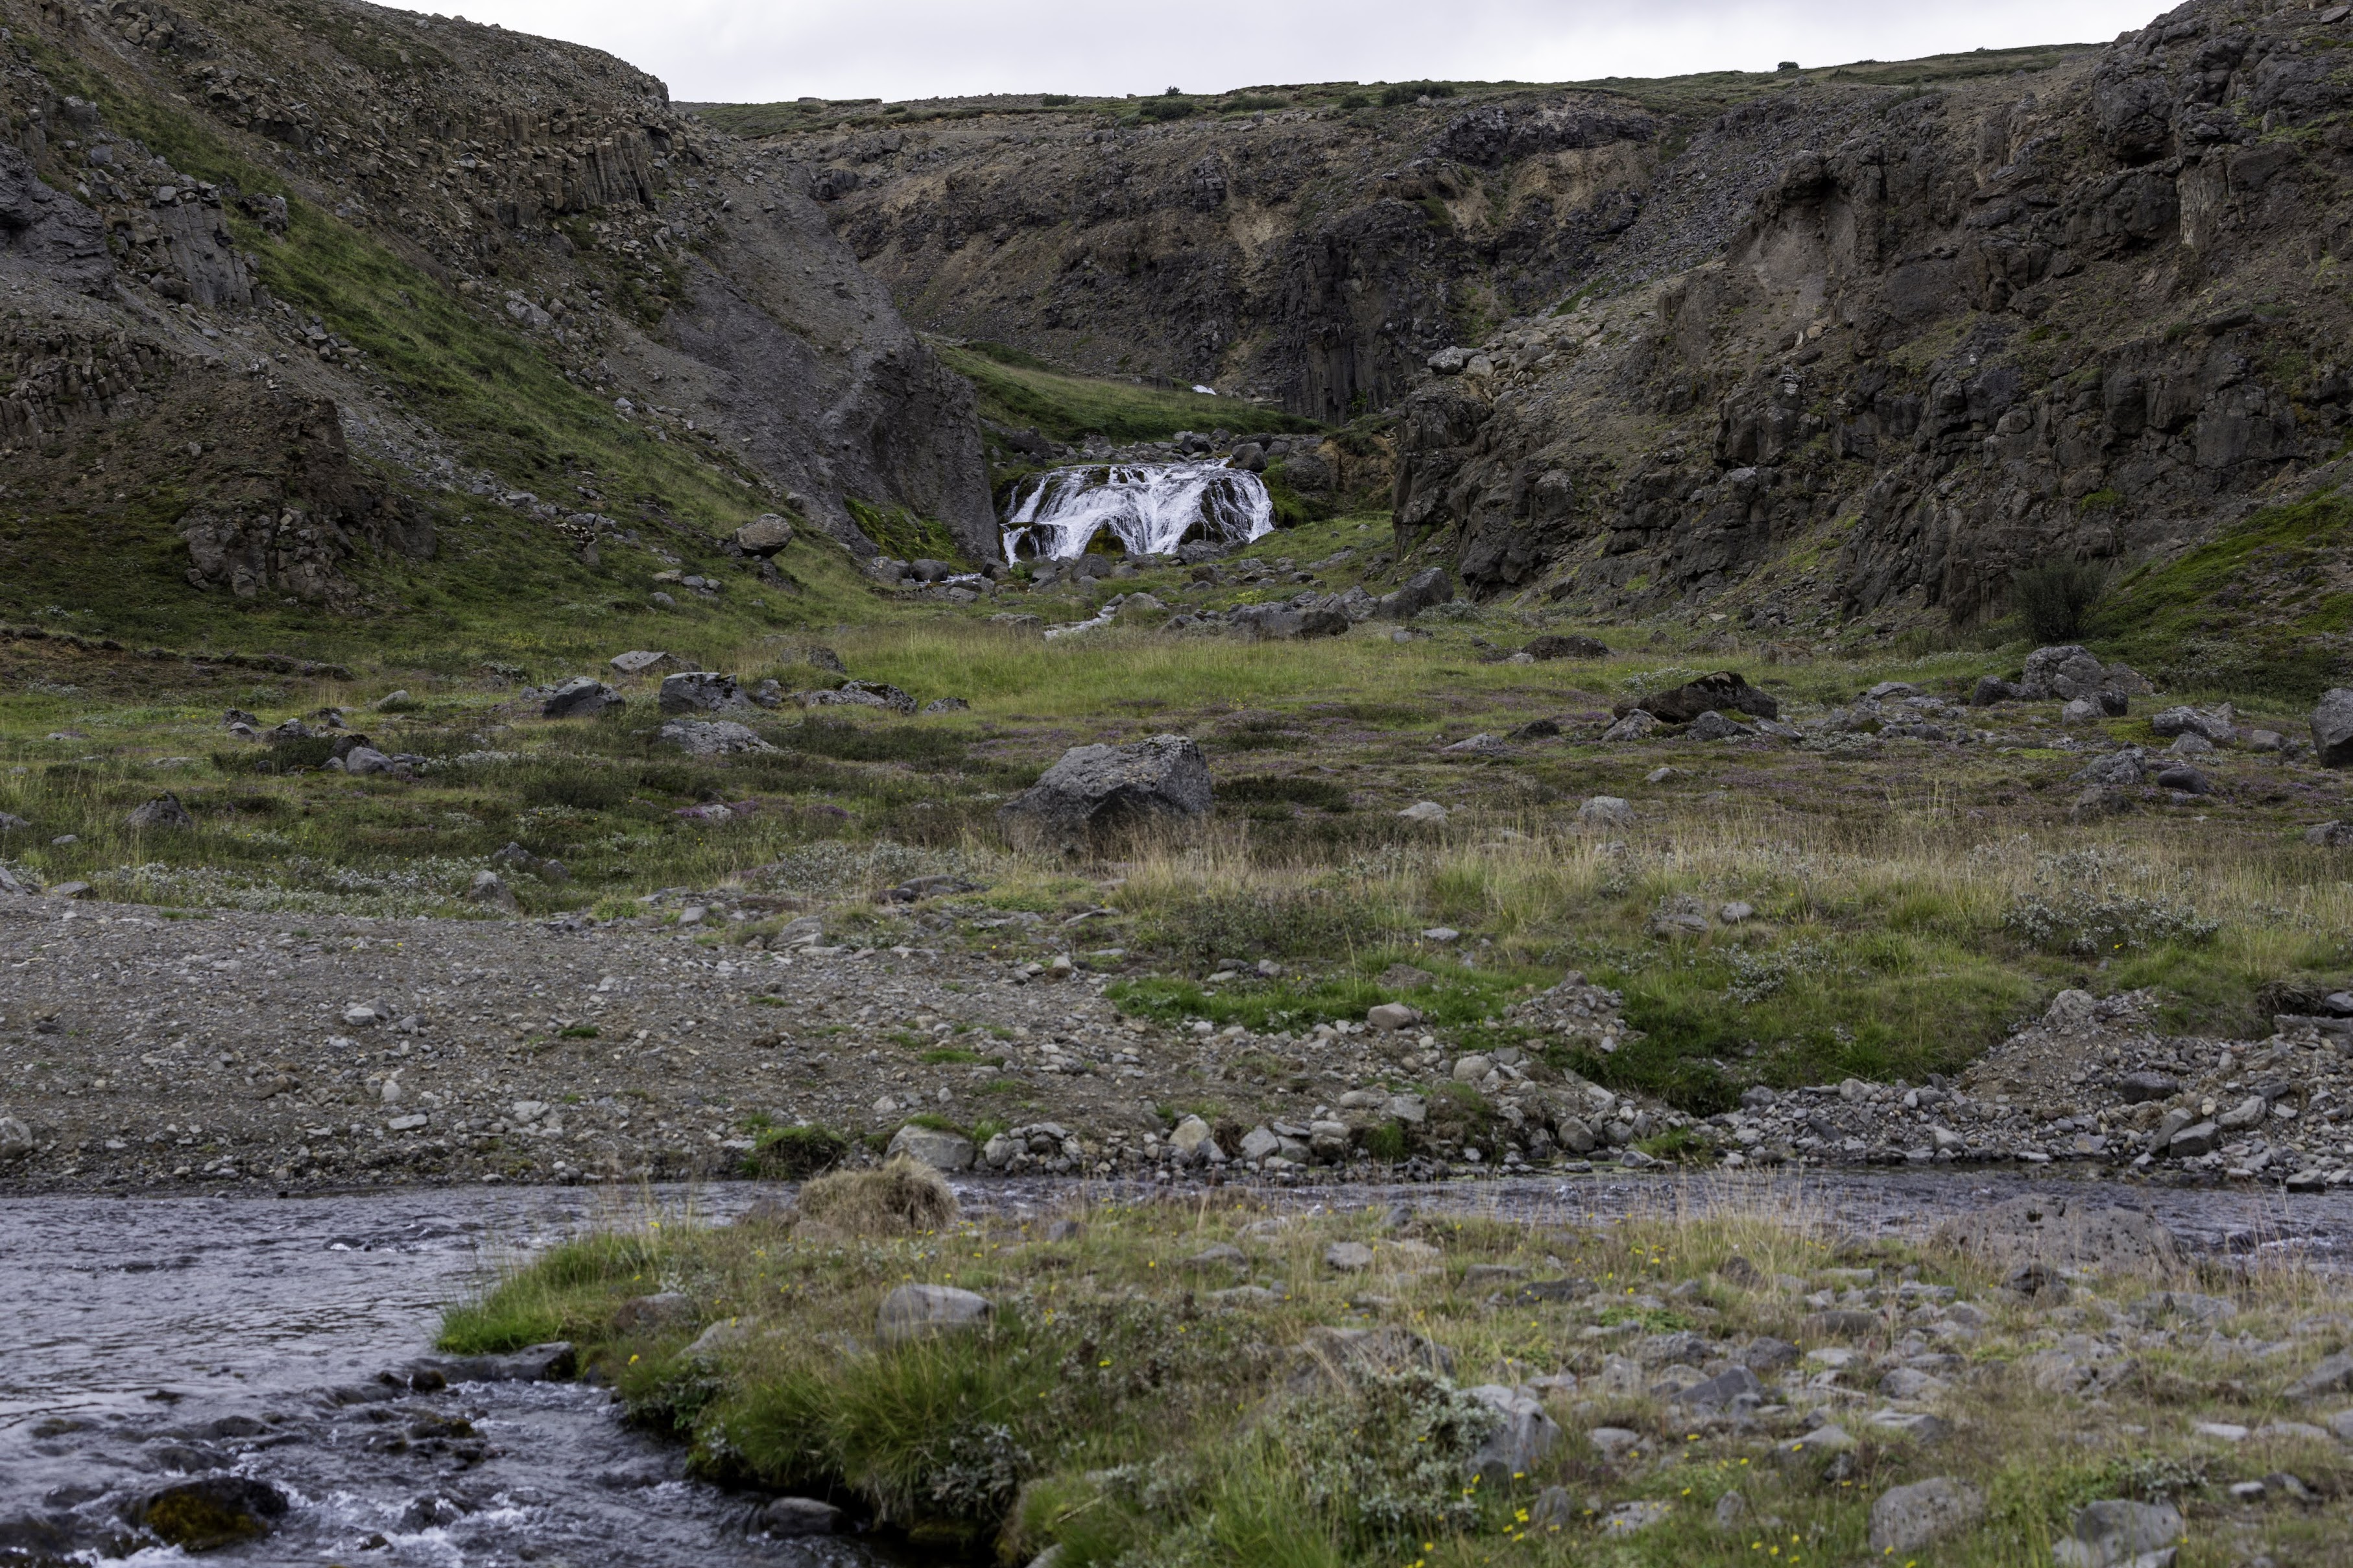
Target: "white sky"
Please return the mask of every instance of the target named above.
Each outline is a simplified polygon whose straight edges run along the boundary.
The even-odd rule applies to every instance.
[[[2153,0],[1982,0],[1969,5],[1905,4],[1903,0],[459,0],[466,18],[594,46],[662,77],[681,101],[771,101],[804,96],[898,99],[994,92],[1151,93],[1173,85],[1193,93],[1287,81],[1451,79],[1564,80],[1722,69],[1768,70],[1784,58],[1810,66],[2031,44],[2104,41],[2158,15]]]

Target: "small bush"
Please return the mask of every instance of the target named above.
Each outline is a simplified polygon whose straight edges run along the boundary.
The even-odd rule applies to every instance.
[[[1336,106],[1343,110],[1353,110],[1371,107],[1373,100],[1368,95],[1361,92],[1351,92],[1342,95]]]
[[[848,1138],[830,1129],[814,1124],[772,1129],[760,1134],[745,1163],[748,1174],[774,1179],[804,1180],[828,1171],[840,1163],[849,1148]]]
[[[1382,90],[1380,100],[1384,107],[1394,107],[1413,103],[1424,96],[1437,100],[1453,97],[1456,90],[1451,84],[1432,81],[1392,83]]]
[[[2014,900],[2003,918],[2003,926],[2033,948],[2073,955],[2095,956],[2165,943],[2200,943],[2216,935],[2221,926],[2172,889],[2147,887],[2148,870],[2109,849],[2087,848],[2038,858],[2031,890]]]
[[[1073,95],[1050,92],[1041,95],[1040,100],[1041,106],[1050,108],[1066,106],[1077,101]]]
[[[1197,110],[1197,105],[1189,99],[1164,97],[1146,100],[1139,106],[1139,113],[1144,119],[1158,121],[1173,121],[1191,117]]]
[[[858,1236],[881,1237],[938,1230],[956,1220],[959,1210],[952,1190],[938,1172],[901,1157],[874,1171],[839,1172],[809,1181],[798,1197],[804,1216]]]
[[[2034,566],[2012,576],[2010,600],[2031,636],[2042,644],[2063,643],[2083,634],[2091,611],[2106,587],[2105,573],[2088,563],[2068,562]]]

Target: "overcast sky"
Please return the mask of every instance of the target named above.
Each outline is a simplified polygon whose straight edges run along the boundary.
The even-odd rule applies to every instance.
[[[2158,15],[2153,0],[1982,0],[1968,6],[1865,0],[463,0],[466,18],[590,44],[662,77],[681,101],[770,101],[805,96],[896,99],[990,92],[1150,93],[1175,85],[1191,93],[1299,81],[1447,79],[1562,80],[1733,68],[1768,70],[1786,58],[1810,66],[2031,44],[2105,40]]]

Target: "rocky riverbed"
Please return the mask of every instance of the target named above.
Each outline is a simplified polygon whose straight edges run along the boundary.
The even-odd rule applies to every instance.
[[[1571,974],[1499,1016],[1526,1046],[1469,1050],[1400,1003],[1373,1007],[1365,1021],[1276,1033],[1125,1016],[1105,994],[1120,956],[998,912],[931,909],[931,946],[830,946],[816,916],[759,944],[712,944],[699,934],[739,913],[723,889],[665,913],[614,922],[326,919],[221,910],[198,916],[54,898],[1,898],[0,1157],[16,1190],[140,1190],[174,1184],[281,1190],[405,1182],[590,1182],[741,1174],[765,1129],[809,1122],[844,1134],[857,1160],[895,1143],[953,1171],[1179,1181],[1231,1176],[1302,1183],[1647,1165],[1670,1134],[1675,1153],[1743,1164],[2075,1165],[2183,1182],[2265,1181],[2305,1192],[2353,1181],[2345,1117],[2353,1101],[2353,997],[2321,997],[2259,1041],[2173,1037],[2148,1027],[2149,997],[2071,992],[1953,1081],[1749,1089],[1740,1109],[1699,1119],[1545,1064],[1553,1046],[1605,1055],[1631,1036],[1616,994]],[[963,928],[996,921],[1024,940],[982,952]]]

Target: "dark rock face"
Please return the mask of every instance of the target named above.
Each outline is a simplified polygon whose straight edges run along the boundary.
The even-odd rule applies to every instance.
[[[1474,106],[1449,103],[1253,123],[1208,118],[1107,131],[1094,113],[1023,115],[1017,153],[995,120],[932,121],[916,127],[787,134],[769,142],[856,253],[926,329],[1017,345],[1102,374],[1149,374],[1275,399],[1292,412],[1335,422],[1402,396],[1430,353],[1446,346],[1453,302],[1467,286],[1495,287],[1520,310],[1566,294],[1641,212],[1640,181],[1661,122],[1629,99],[1549,89],[1510,92]],[[1512,193],[1499,212],[1482,197],[1491,187]]]
[[[30,162],[14,145],[0,145],[0,248],[69,289],[96,293],[111,284],[115,268],[106,246],[103,220],[89,207],[42,182]]]
[[[2353,102],[2353,87],[2321,66],[2334,40],[2305,12],[2250,16],[2198,0],[2113,45],[2029,79],[1985,79],[1901,102],[1831,80],[1724,115],[1634,190],[1645,199],[1617,247],[1593,271],[1629,292],[1558,315],[1532,312],[1504,324],[1451,374],[1429,374],[1397,409],[1396,524],[1450,552],[1474,596],[1533,585],[1593,613],[1629,613],[1704,595],[1759,633],[1811,623],[1817,614],[1969,618],[2001,608],[2016,573],[2051,561],[2116,562],[2233,520],[2275,476],[2337,450],[2353,386],[2342,369],[2281,368],[2271,345],[2343,337],[2347,312],[2296,283],[2295,255],[2336,254],[2316,195],[2342,179],[2353,137],[2330,142],[2318,128]],[[1690,188],[1727,189],[1735,153],[1772,172],[1740,187],[1744,208],[1725,229],[1723,203],[1690,205]],[[1790,566],[1801,540],[1822,554]]]
[[[1029,789],[1014,797],[1000,810],[999,820],[1017,840],[1046,847],[1075,844],[1155,823],[1176,823],[1200,817],[1211,809],[1214,784],[1198,746],[1187,737],[1167,734],[1124,746],[1092,745],[1071,748]]]
[[[1618,716],[1639,709],[1667,723],[1691,723],[1704,712],[1739,712],[1759,719],[1778,719],[1778,701],[1768,694],[1750,686],[1740,673],[1722,670],[1677,688],[1645,698],[1621,708]]]

